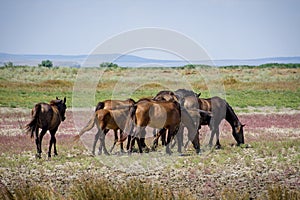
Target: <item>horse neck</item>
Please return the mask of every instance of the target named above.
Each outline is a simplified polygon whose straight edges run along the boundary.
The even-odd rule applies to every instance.
[[[60,107],[54,104],[51,105],[51,106],[54,113],[58,115],[59,120],[62,121],[61,110],[58,108]]]
[[[227,103],[226,104],[226,108],[227,106],[226,113],[226,118],[225,118],[231,126],[233,128],[239,126],[241,124],[237,116],[234,112],[231,106]]]

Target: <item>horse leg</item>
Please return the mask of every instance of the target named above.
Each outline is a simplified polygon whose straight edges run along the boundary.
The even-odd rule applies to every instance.
[[[201,152],[199,139],[199,135],[197,133],[196,135],[192,142],[193,146],[196,151],[197,154],[200,154]]]
[[[100,130],[100,146],[103,146],[100,148],[103,148],[103,151],[105,155],[109,155],[109,154],[106,148],[105,142],[105,138],[106,134],[104,132]]]
[[[127,141],[126,150],[129,151],[130,149],[131,142],[132,136],[130,135],[127,136]],[[133,145],[134,145],[134,144],[133,143]]]
[[[178,153],[182,153],[183,136],[184,127],[181,125],[176,135],[178,146],[177,151]]]
[[[212,147],[213,145],[213,140],[215,133],[215,126],[213,125],[211,126],[210,127],[211,133],[209,142],[209,146]]]
[[[47,130],[48,129],[42,129],[38,137],[37,143],[39,144],[37,144],[38,148],[37,146],[38,151],[36,156],[38,157],[36,158],[41,158],[42,148],[42,140],[44,135],[46,134]]]
[[[216,131],[216,149],[221,149],[221,145],[219,139],[220,131],[219,133],[219,128],[217,128]]]
[[[39,143],[39,129],[37,128],[35,128],[35,131],[34,129],[36,137],[35,138],[36,145],[37,151],[36,157],[40,158],[40,156],[38,156],[41,151]]]
[[[120,149],[121,153],[124,153],[123,141],[122,143],[121,141],[120,145]],[[120,138],[122,138],[123,132],[120,128]],[[118,140],[118,139],[117,138],[117,140]]]
[[[162,145],[165,146],[166,144],[166,129],[164,128],[160,131],[161,133],[161,137]]]
[[[49,160],[51,157],[51,153],[52,145],[54,145],[54,155],[57,155],[56,145],[56,141],[55,134],[58,128],[58,127],[50,131],[50,135],[51,135],[49,147],[48,156]]]
[[[100,129],[98,129],[98,131],[96,135],[95,136],[93,145],[92,154],[95,155],[95,148],[98,140],[100,136]],[[102,152],[102,148],[100,143],[99,152],[100,155]],[[101,151],[100,149],[101,147]]]
[[[129,151],[131,154],[133,150],[134,140],[137,140],[139,151],[141,153],[142,153],[142,149],[141,142],[139,138],[136,136],[140,136],[142,129],[142,128],[138,126],[137,128],[136,126],[136,130],[135,130],[130,142],[130,146]]]
[[[156,133],[157,129],[154,129],[153,132],[154,139],[152,145],[152,150],[155,150],[157,148],[158,144],[159,136],[160,138],[161,134],[162,129],[157,132]]]
[[[195,134],[189,130],[188,131],[188,138],[191,142],[192,141],[193,146],[196,151],[197,154],[200,154],[200,144],[199,139],[198,128]]]
[[[176,130],[172,128],[174,127],[170,127],[168,130],[168,134],[166,144],[166,153],[170,155],[171,155],[172,152],[170,148],[170,143],[173,135],[175,131]]]
[[[146,138],[146,132],[145,128],[142,128],[141,132],[141,136],[139,140],[140,140],[141,147],[145,150],[144,151],[148,153],[149,151],[148,145],[147,147],[145,140]]]
[[[118,135],[117,130],[114,130],[114,142],[110,150],[110,152],[111,154],[115,146],[118,141]]]

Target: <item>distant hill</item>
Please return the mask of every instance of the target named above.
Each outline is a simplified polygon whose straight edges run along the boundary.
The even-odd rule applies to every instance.
[[[161,67],[170,67],[183,66],[187,64],[198,64],[211,65],[212,62],[217,66],[242,65],[259,65],[269,63],[300,63],[300,57],[273,57],[269,58],[247,59],[235,59],[213,60],[191,61],[189,62],[177,60],[168,60],[150,59],[132,55],[110,54],[88,55],[29,55],[0,53],[0,66],[4,65],[4,63],[11,62],[15,65],[23,65],[36,66],[41,63],[42,60],[51,60],[55,66],[68,66],[72,67],[87,66],[98,66],[103,62],[112,62],[124,67],[156,66]]]

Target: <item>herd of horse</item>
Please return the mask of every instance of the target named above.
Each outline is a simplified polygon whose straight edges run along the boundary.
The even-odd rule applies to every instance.
[[[160,137],[162,144],[166,146],[166,153],[171,155],[171,149],[170,145],[173,138],[176,142],[178,147],[177,151],[180,153],[183,145],[184,131],[186,127],[188,140],[192,142],[195,152],[201,154],[199,136],[199,131],[203,125],[208,125],[211,131],[209,145],[212,146],[214,136],[216,135],[216,148],[222,148],[219,139],[220,134],[219,127],[220,123],[224,119],[232,126],[232,134],[238,145],[243,144],[244,140],[243,125],[239,120],[232,108],[225,100],[219,97],[205,98],[200,98],[201,93],[197,94],[192,91],[184,89],[180,89],[175,91],[160,91],[154,98],[143,98],[137,101],[132,99],[122,100],[107,100],[99,102],[96,107],[95,111],[87,124],[76,137],[77,140],[86,132],[92,129],[96,125],[98,130],[95,136],[92,151],[94,155],[97,143],[100,140],[99,153],[109,154],[105,144],[105,137],[109,130],[113,130],[115,138],[114,143],[110,151],[110,153],[118,142],[122,152],[124,152],[123,143],[127,138],[127,144],[126,149],[128,153],[133,153],[135,143],[137,143],[139,153],[148,148],[145,141],[146,133],[145,127],[151,127],[154,131],[154,137],[152,149],[156,148]],[[42,148],[41,148],[43,136],[49,129],[51,136],[48,154],[48,158],[50,158],[52,145],[54,146],[54,155],[57,155],[55,134],[61,122],[65,120],[66,102],[66,97],[63,101],[57,98],[48,104],[44,103],[38,103],[32,110],[32,119],[26,126],[27,131],[31,133],[31,137],[35,137],[37,152],[37,157],[41,159]],[[43,129],[39,134],[39,128]]]

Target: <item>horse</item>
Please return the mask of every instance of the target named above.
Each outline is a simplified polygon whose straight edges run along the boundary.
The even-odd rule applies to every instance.
[[[209,125],[212,116],[211,112],[204,111],[199,109],[196,109],[192,110],[186,110],[191,118],[194,119],[196,118],[199,119],[198,126],[198,130],[202,129],[201,128],[201,125]],[[165,143],[165,135],[166,133],[164,129],[163,129],[156,133],[152,148],[154,151],[158,145],[158,140],[160,136],[162,139],[162,144],[164,147]],[[183,126],[181,126],[177,133],[178,151],[180,154],[181,150],[181,146],[183,146]],[[176,143],[176,139],[175,141],[172,145],[172,149],[175,145]],[[186,148],[188,144],[189,140],[188,140],[184,146]],[[188,115],[185,115],[184,118],[188,118]],[[188,120],[192,121],[191,120],[190,117]]]
[[[95,109],[95,113],[97,110],[104,109],[110,110],[121,109],[130,109],[130,108],[135,102],[133,99],[129,98],[130,99],[122,100],[106,100],[99,102],[98,103]],[[114,135],[115,139],[114,144],[110,151],[111,153],[113,149],[118,140],[118,136],[117,131],[119,130],[114,130]],[[123,147],[123,143],[121,141],[120,145],[121,151],[122,153],[124,151]],[[120,131],[120,136],[122,136],[123,132],[123,130],[119,129]],[[127,143],[127,151],[129,148],[129,140]],[[105,135],[109,130],[104,130]]]
[[[231,106],[223,99],[219,97],[215,96],[215,97],[205,99],[203,98],[199,98],[199,108],[202,110],[209,111],[211,112],[213,116],[210,122],[209,126],[211,130],[211,134],[209,142],[209,145],[212,146],[214,135],[216,135],[216,139],[217,138],[215,147],[218,149],[222,147],[221,146],[219,139],[219,125],[224,118],[231,126],[232,128],[232,134],[237,143],[237,146],[241,145],[239,144],[244,144],[244,137],[243,128],[245,125],[240,122],[237,116]]]
[[[25,128],[27,132],[31,132],[31,138],[33,138],[35,132],[35,139],[37,150],[36,158],[41,158],[42,148],[42,140],[47,131],[48,130],[49,130],[51,137],[49,147],[48,155],[48,159],[52,158],[51,157],[51,149],[53,144],[54,146],[54,156],[57,156],[56,142],[56,138],[55,135],[61,122],[65,120],[66,119],[65,114],[66,108],[67,110],[66,101],[66,97],[62,100],[61,100],[56,97],[56,100],[52,100],[51,99],[50,104],[44,103],[40,103],[36,104],[32,110],[32,118],[30,122],[25,126]],[[39,135],[39,128],[41,128],[42,129]]]
[[[133,139],[138,138],[138,144],[140,153],[142,153],[142,150],[140,141],[141,133],[145,128],[147,126],[154,128],[160,129],[164,129],[168,130],[168,135],[166,143],[166,153],[171,155],[171,151],[169,147],[169,144],[172,138],[176,135],[180,125],[181,121],[189,126],[189,139],[193,141],[194,147],[198,153],[200,152],[199,137],[194,137],[193,132],[194,130],[190,120],[186,118],[187,114],[185,111],[183,113],[178,102],[176,101],[156,101],[149,99],[144,98],[140,100],[131,108],[130,115],[136,127],[135,131],[133,132],[133,136],[130,143],[130,147],[129,152],[133,151],[132,150],[132,143]],[[181,115],[185,116],[182,119]]]
[[[174,92],[165,90],[166,91],[161,91],[152,99],[157,100],[172,101],[176,101],[180,103],[181,109],[186,111],[186,115],[185,118],[191,118],[195,125],[193,126],[200,128],[199,124],[201,119],[200,113],[199,109],[198,98],[201,94],[202,93],[196,93],[190,90],[183,89],[179,89]],[[183,144],[183,126],[181,126],[179,130],[177,135],[178,143],[178,151],[181,152],[181,147]],[[153,146],[155,149],[155,144],[157,147],[157,140],[154,140]],[[162,130],[162,135],[164,137],[164,133]],[[163,139],[164,141],[163,137],[162,136],[162,141]]]
[[[109,154],[106,148],[105,143],[105,136],[109,129],[110,129],[114,130],[115,136],[115,140],[113,145],[110,151],[111,152],[118,141],[117,134],[117,130],[124,130],[129,112],[129,108],[124,108],[126,109],[117,109],[113,110],[103,109],[97,110],[93,115],[85,127],[82,129],[77,137],[81,137],[85,132],[91,130],[94,126],[96,124],[98,129],[93,145],[92,153],[95,155],[95,149],[97,141],[100,139],[99,154],[99,155],[102,154],[102,148],[104,153],[104,154],[108,155]],[[122,145],[121,150],[123,153],[123,147]],[[119,133],[122,134],[122,131]]]
[[[102,109],[106,109],[111,110],[121,108],[126,108],[126,107],[128,108],[134,104],[136,102],[132,99],[130,98],[126,100],[107,100],[100,102],[98,102],[97,107],[96,105],[95,111]]]
[[[212,117],[211,118],[209,124],[198,124],[201,125],[209,125],[211,132],[209,143],[210,146],[212,146],[213,139],[215,134],[217,138],[216,145],[216,149],[222,148],[219,139],[219,125],[224,118],[232,127],[232,134],[237,143],[237,145],[244,144],[244,137],[243,128],[245,125],[240,122],[234,111],[230,105],[223,99],[219,97],[214,97],[205,99],[198,97],[202,94],[196,95],[198,94],[191,91],[183,89],[180,89],[174,92],[169,91],[169,93],[165,91],[158,94],[156,98],[164,99],[166,95],[166,99],[178,99],[181,104],[184,107],[188,109],[194,109],[197,105],[200,110],[211,112]],[[195,102],[195,97],[197,97],[197,102]]]

